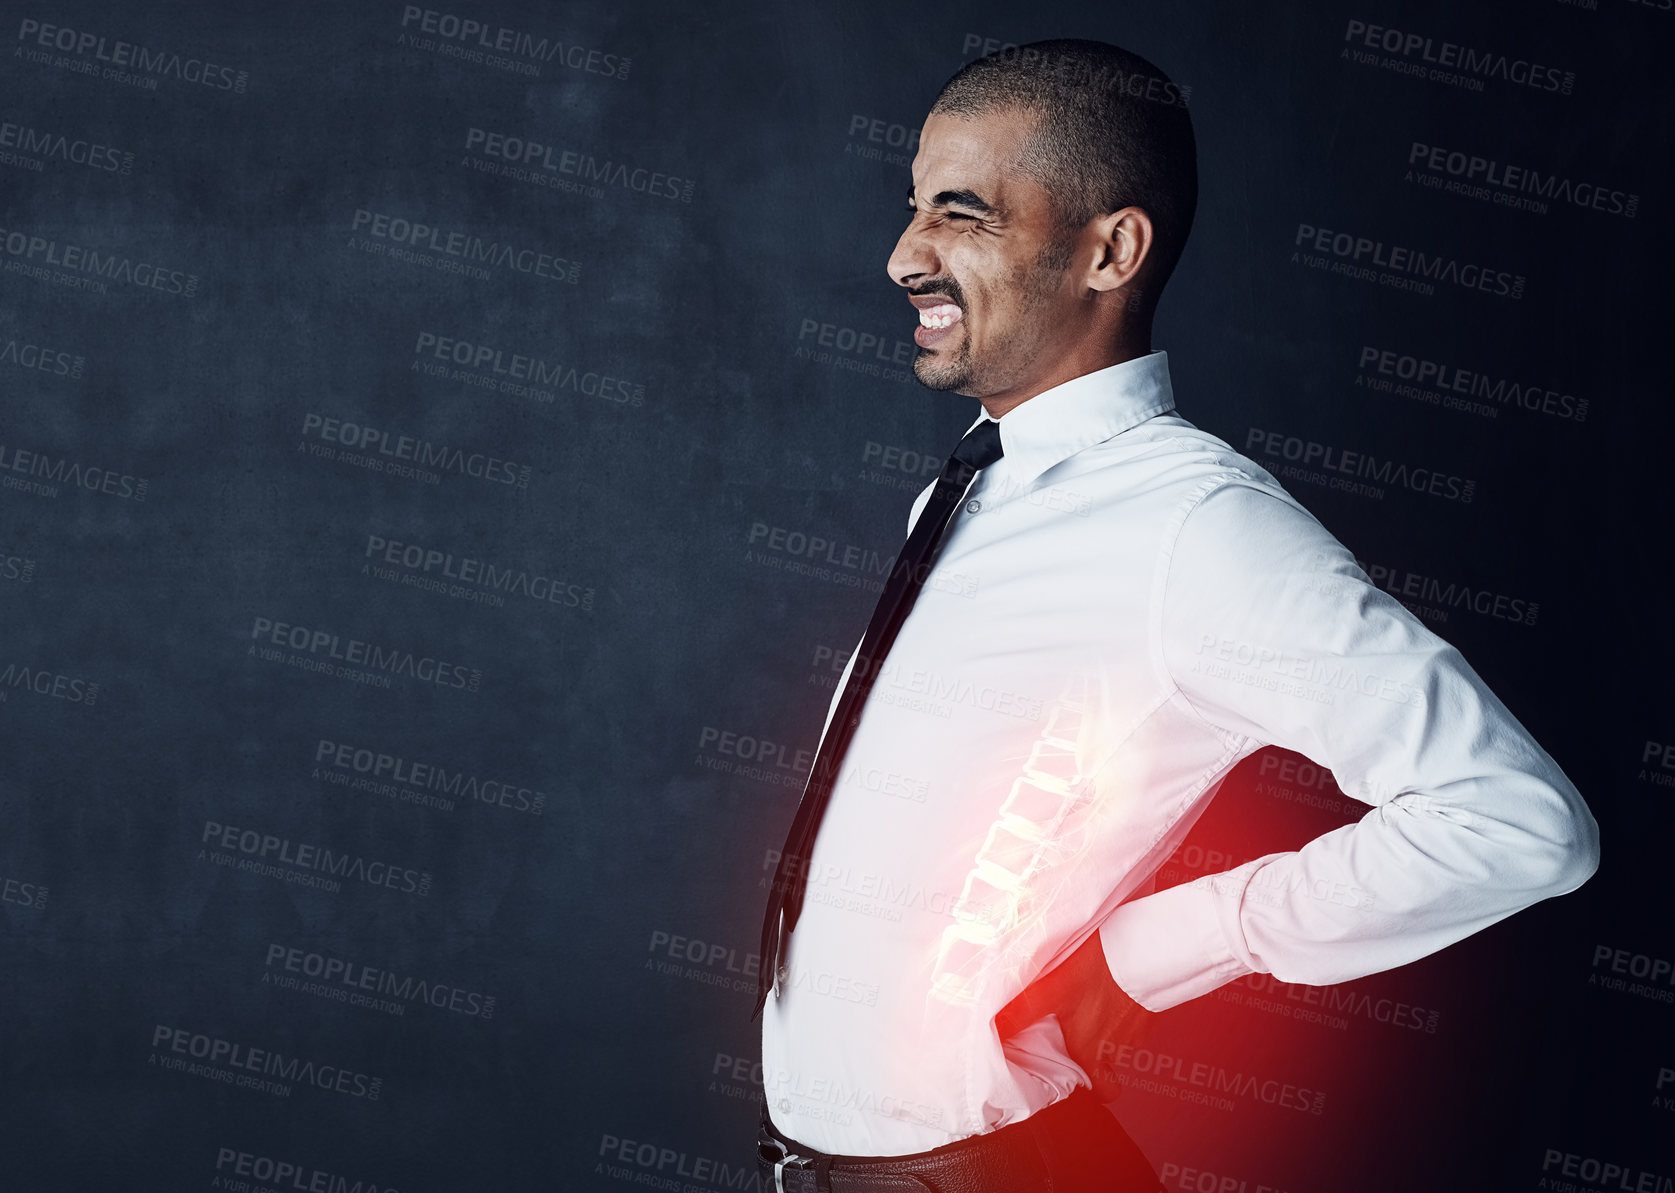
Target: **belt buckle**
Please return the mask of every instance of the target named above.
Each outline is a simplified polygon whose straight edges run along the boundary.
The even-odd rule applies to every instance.
[[[812,1166],[813,1158],[794,1153],[779,1139],[769,1136],[767,1142],[778,1148],[779,1156],[773,1160],[774,1170],[775,1193],[786,1193],[783,1177],[784,1168],[790,1167],[794,1170],[806,1169]],[[759,1144],[759,1148],[766,1145]]]

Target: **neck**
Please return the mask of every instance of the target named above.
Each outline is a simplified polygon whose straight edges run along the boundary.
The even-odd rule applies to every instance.
[[[1008,412],[1035,396],[1075,378],[1146,355],[1151,351],[1149,336],[1135,336],[1112,344],[1094,352],[1072,354],[1050,373],[1000,393],[985,395],[979,399],[989,417],[998,420]]]

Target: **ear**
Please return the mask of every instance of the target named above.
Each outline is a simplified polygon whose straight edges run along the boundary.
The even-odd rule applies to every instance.
[[[1091,223],[1096,239],[1097,254],[1086,280],[1088,288],[1098,291],[1113,292],[1132,286],[1140,273],[1153,246],[1153,230],[1150,218],[1142,208],[1130,206],[1096,218]]]

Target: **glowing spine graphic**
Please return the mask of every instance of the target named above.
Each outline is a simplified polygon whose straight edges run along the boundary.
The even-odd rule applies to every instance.
[[[941,933],[930,998],[950,1005],[969,1005],[990,969],[1027,952],[1029,940],[1057,886],[1049,873],[1079,853],[1082,834],[1078,830],[1092,801],[1091,784],[1078,772],[1077,743],[1086,709],[1083,681],[1078,680],[1051,707],[1043,729],[974,858],[953,911],[954,922]]]

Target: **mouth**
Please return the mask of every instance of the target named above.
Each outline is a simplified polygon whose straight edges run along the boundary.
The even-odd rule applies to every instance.
[[[953,328],[963,320],[963,311],[960,306],[939,295],[918,295],[909,299],[919,312],[919,327],[915,330],[914,339],[917,345],[923,348],[929,348],[947,338]]]

